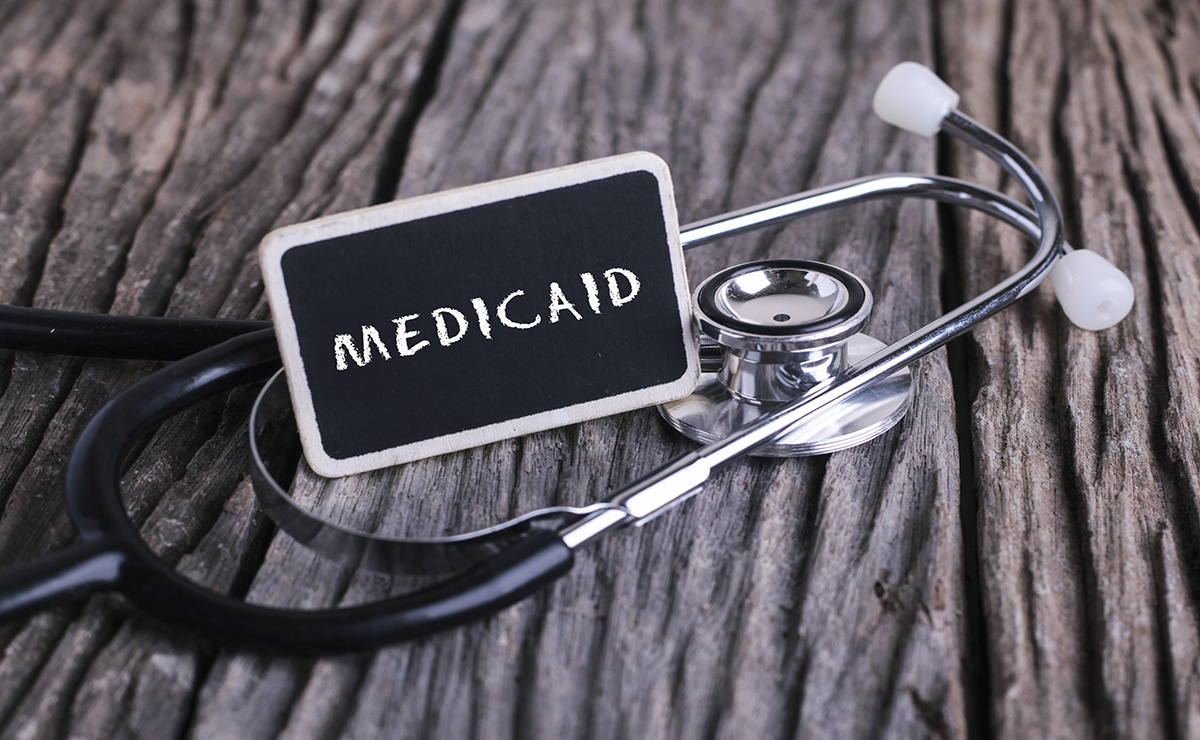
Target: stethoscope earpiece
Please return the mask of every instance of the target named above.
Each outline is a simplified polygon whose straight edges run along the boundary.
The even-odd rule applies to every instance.
[[[703,338],[723,350],[720,368],[708,367],[694,394],[659,407],[663,417],[676,429],[701,444],[716,441],[764,416],[815,387],[835,382],[853,365],[884,348],[885,344],[860,332],[870,317],[873,300],[869,289],[861,279],[841,269],[817,262],[797,260],[765,260],[732,267],[710,276],[695,291],[695,318]],[[796,424],[776,440],[753,449],[752,455],[773,457],[824,454],[861,444],[895,426],[910,406],[911,375],[907,367],[876,384],[864,388]]]
[[[928,67],[915,62],[903,62],[894,66],[882,79],[873,98],[872,107],[877,116],[889,124],[924,137],[932,137],[938,132],[946,116],[958,106],[960,96]]]
[[[1051,281],[1056,297],[1065,314],[1077,326],[1088,331],[1100,331],[1114,326],[1127,316],[1133,306],[1135,293],[1131,280],[1114,265],[1102,256],[1090,250],[1077,249],[1068,252],[1060,258],[1051,274]]]

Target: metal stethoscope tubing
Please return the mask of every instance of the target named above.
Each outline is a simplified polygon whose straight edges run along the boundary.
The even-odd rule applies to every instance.
[[[681,457],[615,493],[608,501],[614,508],[592,514],[563,530],[563,541],[572,549],[615,527],[631,524],[640,526],[699,491],[712,472],[782,434],[806,416],[822,410],[874,382],[887,377],[967,331],[1022,297],[1048,276],[1058,258],[1064,254],[1061,209],[1048,183],[1029,159],[1008,141],[954,109],[941,122],[942,129],[988,155],[1016,180],[1031,201],[1038,223],[1037,248],[1033,257],[1021,269],[987,291],[848,369],[844,376],[814,388],[761,419]],[[913,182],[912,187],[936,199],[955,197],[932,183]],[[862,189],[855,200],[877,198],[876,185],[869,181],[848,186]],[[746,213],[744,225],[731,229],[730,234],[753,227],[756,218]],[[819,197],[808,212],[830,208]],[[772,223],[770,217],[760,213],[758,224]],[[780,218],[789,206],[780,203]],[[1005,215],[1022,216],[1018,210]],[[720,229],[709,223],[712,233]]]

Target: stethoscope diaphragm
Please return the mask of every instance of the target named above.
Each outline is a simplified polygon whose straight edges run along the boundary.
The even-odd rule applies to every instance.
[[[692,439],[705,444],[724,438],[812,389],[837,380],[849,368],[885,348],[885,344],[862,333],[873,304],[871,292],[862,280],[841,268],[806,260],[765,260],[731,267],[707,278],[695,291],[696,322],[703,337],[721,349],[720,366],[707,367],[696,390],[685,398],[659,406],[661,413],[671,426]],[[805,418],[775,440],[755,448],[750,455],[773,457],[825,454],[861,444],[895,427],[910,407],[912,385],[910,369],[905,368]]]

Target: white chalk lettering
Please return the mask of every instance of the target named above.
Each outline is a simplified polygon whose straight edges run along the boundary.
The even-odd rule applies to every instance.
[[[438,346],[446,347],[458,343],[470,335],[473,326],[486,341],[494,338],[493,316],[498,324],[509,329],[526,330],[539,326],[543,318],[536,305],[527,307],[523,303],[516,310],[521,317],[532,316],[529,321],[521,321],[509,315],[510,308],[515,299],[528,296],[525,290],[518,289],[511,292],[496,305],[481,297],[470,298],[471,311],[447,306],[434,309],[425,316],[432,319]],[[599,316],[603,313],[604,292],[600,286],[599,275],[603,276],[609,303],[614,309],[629,304],[640,294],[641,280],[630,269],[614,267],[600,273],[586,272],[578,274],[581,288],[566,284],[576,301],[572,301],[560,282],[549,282],[547,306],[548,324],[557,324],[565,311],[578,322],[585,320],[580,307],[584,299],[592,314]],[[334,361],[338,371],[348,369],[351,359],[359,368],[369,364],[377,352],[385,361],[393,358],[375,326],[362,325],[362,343],[356,343],[353,334],[337,334],[334,338]],[[433,344],[433,340],[419,339],[421,331],[409,327],[409,323],[420,318],[422,314],[408,314],[391,320],[396,325],[395,350],[399,357],[409,357]]]
[[[448,346],[462,339],[468,331],[469,324],[464,314],[454,308],[436,308],[431,314],[434,319],[439,342],[442,346]],[[446,325],[446,316],[452,316],[458,325],[457,333],[451,336]]]
[[[481,334],[488,340],[492,339],[490,321],[487,306],[481,298],[474,298],[470,301],[475,310],[478,320],[478,324]]]
[[[580,276],[587,292],[587,298],[589,306],[594,314],[601,314],[601,309],[599,291],[597,283],[593,275],[588,272],[583,272]]]
[[[412,314],[393,319],[393,323],[397,325],[396,340],[397,351],[400,356],[412,356],[425,347],[429,345],[429,341],[423,340],[414,345],[410,346],[408,340],[420,335],[420,331],[409,331],[406,326],[407,322],[412,320],[418,318],[418,314]]]
[[[531,323],[520,323],[510,319],[507,313],[507,306],[512,299],[518,296],[525,295],[523,290],[512,291],[497,307],[497,317],[502,325],[507,327],[517,329],[530,329],[538,325],[541,321],[541,316],[537,315]]]
[[[618,307],[629,303],[636,297],[640,290],[640,282],[634,273],[624,268],[612,268],[605,271],[604,275],[608,285],[610,298],[613,306]],[[629,293],[622,298],[616,278],[617,274],[624,276],[629,285]]]
[[[579,321],[582,317],[571,302],[566,297],[561,288],[557,282],[551,282],[549,290],[549,319],[551,323],[557,323],[559,319],[559,314],[564,310],[569,311]]]
[[[387,349],[382,341],[377,329],[373,326],[363,325],[361,328],[363,349],[361,355],[354,344],[352,335],[346,334],[336,335],[334,346],[336,368],[340,371],[347,369],[346,354],[348,353],[358,366],[362,367],[370,363],[372,358],[371,347],[373,343],[385,360],[391,359]]]

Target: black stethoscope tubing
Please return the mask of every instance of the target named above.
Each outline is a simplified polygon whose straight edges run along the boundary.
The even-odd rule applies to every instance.
[[[8,305],[0,305],[0,346],[14,350],[31,350],[64,355],[151,360],[178,360],[231,339],[253,332],[273,328],[271,321],[159,317],[141,317],[83,313]]]
[[[163,562],[145,543],[124,508],[118,485],[123,466],[136,441],[173,415],[209,397],[242,384],[265,379],[280,366],[273,332],[259,329],[188,356],[139,381],[112,399],[86,426],[68,463],[66,487],[70,515],[80,533],[80,542],[58,553],[0,575],[0,621],[6,621],[99,591],[117,590],[147,613],[171,625],[191,630],[212,640],[305,655],[364,650],[417,637],[476,619],[512,604],[567,572],[573,563],[572,552],[553,531],[535,530],[487,561],[455,577],[425,589],[360,606],[304,611],[252,605],[197,585]],[[143,348],[129,341],[138,357]]]

